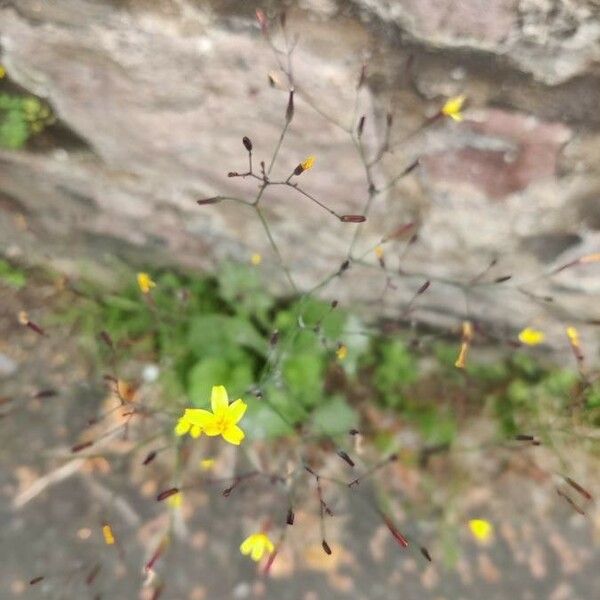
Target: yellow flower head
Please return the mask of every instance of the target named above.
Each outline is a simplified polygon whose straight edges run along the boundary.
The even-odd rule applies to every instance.
[[[541,331],[534,329],[530,327],[527,327],[520,332],[518,337],[521,343],[526,345],[533,346],[537,345],[543,342],[545,338],[545,334]]]
[[[348,354],[348,350],[347,346],[343,344],[339,344],[339,345],[336,351],[336,355],[338,359],[338,360],[342,361],[346,358]]]
[[[213,458],[208,458],[200,461],[200,468],[204,471],[208,471],[212,470],[215,464],[215,459]]]
[[[573,347],[579,347],[580,345],[580,339],[578,330],[574,327],[571,326],[567,327],[566,332],[568,338]]]
[[[448,99],[443,106],[441,110],[442,114],[456,121],[461,121],[465,118],[461,112],[467,96],[459,95]]]
[[[380,260],[382,259],[384,255],[384,251],[382,246],[379,245],[375,247],[374,252],[376,257]]]
[[[262,258],[261,254],[257,253],[253,253],[251,257],[250,261],[253,266],[257,266],[262,262]]]
[[[149,274],[144,272],[137,273],[137,279],[138,285],[140,289],[143,294],[148,294],[152,288],[156,287],[156,284],[151,278]]]
[[[481,542],[486,542],[490,540],[494,534],[494,530],[493,526],[489,521],[481,519],[473,519],[468,522],[469,528],[471,533],[475,539]]]
[[[306,171],[312,168],[316,159],[314,155],[309,155],[305,160],[300,163],[303,171]]]
[[[168,497],[166,501],[167,505],[174,509],[177,509],[181,507],[183,496],[181,492],[178,492]]]
[[[240,550],[243,555],[250,555],[251,559],[255,561],[260,561],[263,556],[264,556],[265,552],[269,554],[274,551],[274,544],[266,534],[261,532],[259,533],[254,533],[245,539],[240,546]]]
[[[115,543],[115,539],[111,526],[108,524],[104,524],[102,528],[102,531],[105,543],[108,545],[112,545]]]
[[[0,63],[0,79],[3,79],[6,75],[6,70]]]
[[[211,406],[212,412],[204,409],[186,409],[176,425],[175,432],[178,436],[185,435],[189,430],[191,437],[198,437],[202,432],[211,437],[221,435],[225,441],[238,446],[245,437],[244,432],[237,424],[243,416],[247,408],[247,404],[240,398],[230,405],[225,386],[213,386],[211,394]]]

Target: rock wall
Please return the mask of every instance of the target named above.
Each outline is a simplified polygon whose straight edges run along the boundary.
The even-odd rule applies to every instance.
[[[380,190],[417,157],[420,167],[374,198],[366,224],[341,223],[292,189],[269,187],[261,204],[283,258],[301,289],[314,285],[344,261],[356,228],[360,228],[352,256],[363,258],[321,292],[363,307],[368,316],[412,317],[436,325],[455,327],[467,316],[485,322],[492,336],[507,337],[526,324],[547,330],[550,347],[568,348],[563,331],[566,322],[580,326],[588,344],[598,335],[588,321],[600,321],[600,262],[581,265],[550,275],[559,266],[600,250],[600,11],[598,0],[302,0],[261,4],[271,16],[287,5],[289,37],[300,36],[292,56],[297,89],[294,118],[273,173],[284,178],[307,154],[317,155],[315,167],[301,177],[304,188],[338,213],[362,213],[368,193],[364,169],[347,131],[365,114],[364,144],[368,158],[374,156],[384,137],[386,113],[394,113],[389,152],[373,169],[373,184]],[[51,262],[71,272],[94,267],[98,273],[110,273],[113,255],[136,265],[169,264],[208,270],[227,257],[246,261],[253,252],[264,254],[264,270],[274,289],[287,290],[271,246],[253,209],[227,202],[199,208],[195,199],[222,194],[253,198],[257,181],[226,178],[227,172],[247,167],[241,136],[248,135],[254,142],[256,161],[269,158],[281,132],[287,99],[285,79],[254,18],[255,2],[172,0],[52,0],[0,1],[0,60],[13,81],[48,100],[68,135],[57,135],[53,143],[17,152],[0,151],[0,251],[29,260]],[[382,236],[400,224],[417,222],[418,238],[408,246],[405,240],[384,245],[386,266],[395,273],[390,287],[372,251]],[[461,93],[470,98],[464,121],[437,120],[422,128],[448,96]],[[432,284],[407,313],[407,304],[426,279]],[[355,93],[362,62],[368,62],[366,84]],[[492,281],[509,274],[513,278],[498,285]]]

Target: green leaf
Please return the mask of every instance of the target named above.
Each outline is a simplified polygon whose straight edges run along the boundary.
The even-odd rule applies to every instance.
[[[231,365],[226,359],[217,357],[210,357],[200,361],[193,366],[188,375],[188,392],[191,403],[196,407],[205,408],[209,406],[211,390],[214,385],[224,385],[227,389],[230,401],[233,401],[246,392],[253,382],[253,374],[249,362]]]
[[[337,435],[348,431],[358,425],[358,414],[347,403],[344,398],[337,396],[315,409],[312,419],[316,429],[325,434],[330,435]]]
[[[282,372],[285,382],[291,394],[296,397],[305,407],[312,407],[319,403],[322,394],[323,370],[324,365],[322,358],[314,354],[293,354],[284,361]]]
[[[213,356],[232,357],[240,357],[239,347],[251,349],[261,355],[266,355],[268,343],[250,322],[240,317],[235,317],[213,313],[195,317],[192,321],[188,337],[188,343],[197,357]]]

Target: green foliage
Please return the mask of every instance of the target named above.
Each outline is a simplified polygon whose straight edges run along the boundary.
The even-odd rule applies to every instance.
[[[48,106],[35,97],[0,92],[0,148],[18,149],[23,147],[30,137],[43,131],[46,127],[54,122],[54,118]]]
[[[336,360],[335,350],[343,335],[349,317],[344,311],[332,308],[330,304],[310,298],[279,304],[266,292],[258,269],[245,265],[225,264],[216,277],[195,277],[167,272],[152,275],[157,284],[149,298],[141,293],[132,274],[123,290],[97,298],[83,306],[72,307],[67,314],[68,320],[77,322],[87,334],[87,347],[97,352],[102,348],[97,336],[102,329],[110,335],[123,359],[133,358],[155,362],[161,366],[164,402],[203,408],[208,405],[211,387],[216,384],[225,385],[231,397],[244,396],[249,405],[244,424],[250,437],[277,436],[292,432],[292,426],[306,422],[313,416],[320,430],[326,431],[345,423],[357,423],[356,414],[343,397],[330,397],[324,390],[328,369]],[[95,298],[98,291],[90,284],[82,286],[84,294]],[[278,330],[278,343],[271,344],[273,322]],[[281,353],[276,372],[272,373],[276,353]],[[261,385],[263,401],[252,394]],[[337,422],[327,411],[340,412]]]
[[[358,425],[357,401],[377,399],[382,409],[394,411],[419,431],[424,445],[450,445],[458,435],[457,402],[464,417],[490,408],[502,437],[533,427],[543,430],[545,415],[556,415],[566,408],[579,379],[575,371],[543,368],[525,352],[516,352],[505,360],[482,364],[472,359],[464,371],[455,368],[457,343],[434,342],[434,360],[421,358],[400,336],[389,337],[365,333],[358,317],[311,296],[278,303],[267,291],[261,279],[261,270],[247,265],[225,264],[215,277],[200,277],[170,272],[151,272],[156,284],[150,297],[141,293],[131,273],[126,286],[117,293],[100,294],[93,285],[83,285],[82,292],[94,301],[69,307],[69,320],[78,322],[89,335],[83,337],[94,352],[102,350],[105,363],[109,352],[98,341],[98,332],[106,330],[117,346],[120,360],[150,361],[159,364],[165,405],[207,407],[212,385],[225,384],[231,397],[243,396],[249,405],[244,424],[250,438],[275,437],[291,433],[296,426],[310,423],[312,431],[335,435]],[[600,407],[598,387],[586,390],[583,402],[590,415]],[[0,278],[22,286],[22,275],[0,262]],[[391,436],[379,431],[374,443],[389,450]],[[338,360],[335,352],[341,342],[349,349],[345,360]],[[275,329],[278,341],[272,342]]]
[[[15,289],[20,289],[27,283],[27,278],[24,271],[12,265],[4,260],[0,259],[0,282]]]

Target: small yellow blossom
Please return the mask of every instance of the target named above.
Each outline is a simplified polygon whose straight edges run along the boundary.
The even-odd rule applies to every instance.
[[[579,347],[580,345],[580,339],[578,330],[574,327],[571,326],[567,327],[566,332],[568,338],[573,347]]]
[[[183,496],[181,492],[178,492],[168,497],[166,501],[167,505],[174,509],[177,509],[181,507]]]
[[[346,345],[340,343],[336,351],[336,355],[338,359],[338,360],[342,361],[347,357],[348,353],[348,349]]]
[[[200,468],[204,471],[208,471],[212,470],[215,464],[215,459],[213,458],[208,458],[200,461]]]
[[[527,327],[520,332],[518,337],[521,343],[526,345],[533,346],[537,345],[543,342],[545,338],[545,334],[543,332],[530,327]]]
[[[238,446],[246,435],[237,424],[241,419],[246,411],[247,405],[242,399],[238,399],[229,405],[228,395],[224,386],[213,386],[211,394],[211,404],[212,412],[204,409],[185,409],[184,415],[180,418],[175,429],[176,435],[185,435],[189,430],[191,437],[198,437],[202,432],[209,436],[216,436],[221,435],[225,441]]]
[[[112,545],[115,543],[115,539],[111,526],[108,524],[104,524],[102,528],[102,531],[105,543],[108,545]]]
[[[473,519],[468,522],[469,528],[471,533],[475,539],[481,542],[486,542],[490,540],[494,533],[494,529],[492,524],[488,521],[483,519]]]
[[[374,252],[376,257],[380,260],[382,259],[384,255],[384,251],[382,246],[379,245],[375,247]]]
[[[143,294],[148,294],[152,288],[156,287],[156,284],[151,278],[149,274],[144,272],[137,273],[137,279],[138,285]]]
[[[251,257],[250,261],[253,266],[258,266],[262,262],[262,258],[261,254],[257,253],[253,253]]]
[[[265,553],[270,554],[274,549],[274,545],[266,533],[261,532],[259,533],[254,533],[245,539],[240,546],[240,550],[243,555],[250,555],[251,559],[259,562]]]
[[[456,121],[462,121],[464,117],[461,111],[467,96],[459,95],[448,99],[443,106],[441,110],[442,114]]]
[[[3,79],[6,75],[6,69],[0,63],[0,79]]]
[[[309,155],[305,160],[300,163],[303,171],[306,171],[312,168],[316,159],[314,155]]]

